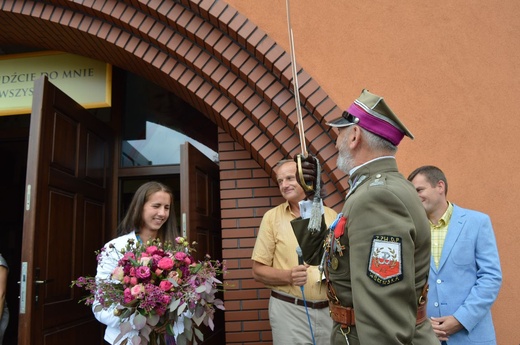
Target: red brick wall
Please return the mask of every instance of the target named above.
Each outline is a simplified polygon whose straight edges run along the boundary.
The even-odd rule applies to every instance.
[[[275,182],[251,157],[249,153],[222,130],[219,136],[219,147],[221,190],[223,257],[227,263],[228,272],[225,279],[227,285],[225,294],[226,344],[269,344],[272,340],[267,310],[270,290],[266,289],[263,284],[253,280],[251,270],[252,264],[251,255],[262,216],[269,209],[283,201]]]

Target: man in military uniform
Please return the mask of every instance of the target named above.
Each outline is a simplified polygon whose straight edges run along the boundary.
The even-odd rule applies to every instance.
[[[347,194],[341,217],[334,228],[327,229],[322,225],[321,230],[312,232],[307,229],[308,220],[299,218],[291,222],[307,263],[314,265],[325,262],[331,316],[334,321],[331,344],[393,345],[398,344],[439,345],[430,322],[424,322],[426,318],[425,305],[430,258],[430,232],[428,220],[414,187],[398,171],[395,156],[397,146],[405,135],[413,139],[413,135],[401,122],[381,97],[364,90],[361,95],[340,117],[327,124],[340,130],[336,146],[339,151],[337,167],[349,174],[351,187]],[[308,155],[301,164],[301,171],[307,185],[316,183],[316,169],[313,158]]]

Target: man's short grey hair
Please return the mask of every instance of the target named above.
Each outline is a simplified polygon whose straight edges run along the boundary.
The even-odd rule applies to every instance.
[[[293,163],[297,164],[296,163],[293,159],[285,159],[278,161],[274,167],[275,168],[277,168],[283,165],[284,164],[289,163]]]
[[[393,144],[387,140],[360,127],[360,128],[369,147],[377,151],[383,151],[388,152],[391,154],[395,154],[397,151],[397,146]]]

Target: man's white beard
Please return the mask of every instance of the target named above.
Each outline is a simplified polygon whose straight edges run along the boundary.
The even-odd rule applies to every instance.
[[[337,159],[337,167],[342,171],[348,174],[352,169],[354,167],[353,164],[353,159],[350,153],[345,151],[344,152],[340,152]]]
[[[342,171],[348,174],[354,167],[354,160],[347,146],[347,136],[344,136],[344,139],[339,148],[339,151],[337,161],[337,167]]]

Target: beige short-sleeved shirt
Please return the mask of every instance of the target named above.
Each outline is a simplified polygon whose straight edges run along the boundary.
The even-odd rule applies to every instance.
[[[298,257],[296,251],[298,244],[290,223],[296,216],[292,213],[288,201],[266,212],[261,223],[252,256],[253,260],[268,266],[279,269],[288,270],[298,265]],[[317,265],[308,267],[308,278],[304,290],[306,300],[313,301],[319,301],[326,300],[326,285],[321,279]],[[299,286],[285,285],[280,286],[266,286],[272,289],[300,298],[302,298],[301,290]],[[325,222],[328,226],[335,220],[337,213],[328,207],[324,207]]]

